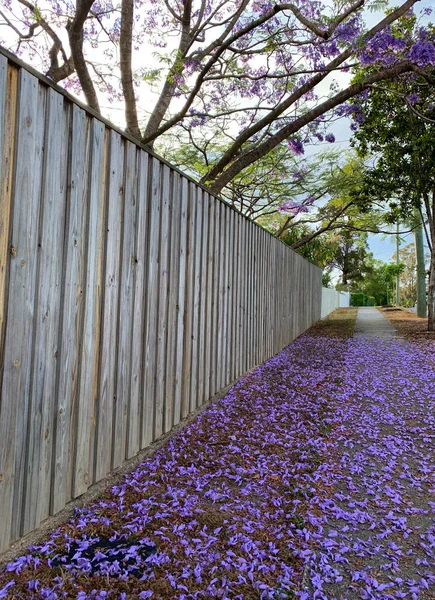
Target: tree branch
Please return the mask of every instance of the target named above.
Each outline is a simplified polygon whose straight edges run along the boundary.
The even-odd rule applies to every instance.
[[[120,63],[121,81],[125,104],[126,131],[139,140],[141,136],[138,122],[136,101],[133,84],[132,63],[132,43],[133,23],[134,13],[133,0],[122,0],[121,9],[120,48]]]
[[[207,74],[226,50],[236,41],[248,33],[276,16],[277,13],[283,10],[282,7],[288,5],[276,5],[275,7],[257,19],[248,24],[230,37],[227,41],[222,43],[217,47],[216,51],[209,59],[198,75],[195,83],[184,105],[185,106],[163,125],[157,128],[153,125],[149,125],[152,120],[154,124],[153,116],[157,109],[155,108],[146,129],[142,142],[149,145],[153,143],[156,138],[167,131],[174,125],[184,118],[195,99],[204,81]],[[164,99],[162,91],[161,99],[169,106],[173,92],[169,94],[165,92]],[[168,78],[165,83],[164,90],[170,90]],[[167,108],[160,120],[161,123]],[[407,0],[414,2],[418,0]]]
[[[331,70],[339,66],[352,55],[354,51],[352,48],[348,48],[328,64],[323,71],[315,75],[296,90],[284,101],[278,105],[265,117],[241,133],[236,142],[229,148],[206,176],[200,181],[203,183],[215,182],[211,188],[218,193],[231,178],[227,179],[223,171],[230,164],[234,157],[239,151],[242,145],[265,126],[271,123],[280,115],[322,81]],[[366,40],[370,38],[404,14],[418,0],[407,0],[403,5],[393,11],[372,28],[362,39]],[[223,172],[222,178],[223,184],[217,183],[217,178]],[[244,166],[237,171],[237,167],[234,171],[240,172]]]
[[[290,246],[294,250],[308,243],[326,231],[330,230],[339,217],[352,205],[353,205],[353,201],[348,202],[329,222],[329,223],[318,230],[296,242]]]
[[[83,26],[94,1],[95,0],[76,0],[76,12],[73,20],[68,22],[66,29],[67,29],[72,56],[76,72],[87,101],[88,105],[97,112],[100,113],[100,109],[97,94],[88,70],[83,51],[83,40],[84,42]]]
[[[171,102],[177,85],[176,76],[181,74],[184,69],[184,59],[191,42],[190,31],[192,11],[192,0],[185,0],[184,5],[184,9],[181,22],[182,24],[182,31],[176,57],[171,67],[167,76],[161,93],[147,123],[144,134],[142,138],[142,143],[152,146],[157,135],[153,135],[158,131]]]
[[[228,169],[215,179],[210,188],[213,194],[218,194],[223,187],[241,171],[261,158],[286,139],[300,130],[306,125],[347,100],[359,94],[368,86],[377,81],[394,77],[410,70],[411,63],[408,60],[379,72],[368,76],[364,82],[351,85],[347,88],[316,107],[308,111],[303,115],[281,129],[260,145],[242,155],[231,164]],[[213,175],[218,173],[218,167],[221,172],[224,166],[222,158],[219,164],[214,168],[204,180],[207,182],[211,180]],[[238,146],[235,143],[233,147]]]
[[[27,34],[20,34],[18,30],[11,24],[10,25],[19,36],[21,40],[30,39],[33,35],[35,30],[40,27],[46,32],[53,42],[49,51],[50,63],[50,67],[46,74],[46,76],[57,82],[72,74],[74,67],[72,59],[68,59],[61,40],[57,34],[49,24],[40,14],[35,5],[27,0],[19,0],[20,3],[31,11],[37,18],[37,22],[31,25]],[[59,67],[58,56],[60,52],[64,61],[63,65]]]

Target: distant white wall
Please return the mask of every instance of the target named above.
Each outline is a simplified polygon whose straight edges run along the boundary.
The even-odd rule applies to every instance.
[[[322,319],[329,315],[335,309],[339,308],[340,304],[340,293],[333,289],[323,287],[322,290],[321,315]]]
[[[348,292],[342,292],[338,293],[340,294],[339,306],[342,307],[349,307],[350,305],[350,293]]]
[[[333,289],[325,288],[323,286],[322,291],[321,316],[322,319],[329,315],[333,311],[341,307],[349,307],[350,303],[350,292],[340,292]]]

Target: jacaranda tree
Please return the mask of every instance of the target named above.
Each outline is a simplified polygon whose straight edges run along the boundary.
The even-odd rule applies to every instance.
[[[326,135],[325,126],[334,109],[377,82],[422,69],[435,62],[435,48],[425,37],[423,29],[399,44],[391,44],[390,25],[413,8],[417,0],[407,0],[367,30],[362,11],[374,7],[373,0],[334,0],[326,2],[299,0],[293,3],[278,3],[262,0],[124,0],[118,4],[110,0],[46,0],[42,3],[29,0],[5,0],[0,13],[0,24],[8,26],[7,46],[44,70],[48,77],[83,95],[90,107],[99,112],[103,99],[124,101],[126,130],[145,144],[152,145],[166,132],[193,130],[214,131],[218,127],[226,136],[220,155],[212,157],[202,179],[216,194],[240,173],[281,144],[288,144],[295,153],[301,153],[307,141]],[[362,62],[372,62],[376,67],[365,77],[353,83],[339,74]]]

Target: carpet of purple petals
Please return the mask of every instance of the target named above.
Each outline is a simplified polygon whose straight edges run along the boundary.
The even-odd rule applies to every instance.
[[[237,383],[223,400],[210,407],[103,498],[77,513],[72,521],[54,532],[49,540],[8,565],[0,578],[0,598],[189,599],[352,599],[435,598],[435,380],[434,347],[410,345],[397,340],[345,339],[304,335]]]
[[[232,388],[225,398],[207,409],[192,424],[180,431],[163,447],[97,502],[79,511],[70,522],[53,533],[46,543],[29,549],[28,553],[9,564],[0,578],[0,598],[92,598],[97,599],[158,598],[225,598],[229,599],[292,598],[300,582],[309,544],[309,525],[303,518],[316,493],[315,481],[328,445],[328,433],[332,424],[334,403],[344,401],[341,382],[342,360],[347,340],[304,336],[254,370]]]
[[[345,375],[346,402],[339,407],[336,416],[342,424],[333,432],[334,450],[324,468],[316,473],[317,487],[330,489],[327,495],[312,500],[317,510],[309,509],[310,520],[317,530],[312,537],[311,556],[307,557],[310,583],[301,598],[384,600],[402,598],[413,600],[435,598],[435,343],[411,344],[402,340],[358,339],[350,340],[346,356]]]

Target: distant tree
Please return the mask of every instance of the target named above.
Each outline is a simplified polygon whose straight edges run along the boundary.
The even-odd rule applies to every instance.
[[[364,276],[361,280],[352,283],[351,288],[351,292],[360,292],[369,297],[374,297],[377,305],[385,305],[390,303],[392,296],[392,292],[395,279],[402,273],[405,268],[405,264],[386,263],[382,261],[374,259],[370,257],[366,265],[366,270]]]
[[[400,283],[400,293],[401,303],[407,306],[413,306],[416,300],[416,281],[417,271],[416,269],[417,265],[415,248],[415,244],[411,243],[401,248],[399,253],[400,261],[405,265],[399,279]],[[392,261],[396,261],[397,257],[397,253],[395,252],[392,257]]]
[[[316,237],[305,243],[294,248],[300,240],[306,239],[311,231],[308,225],[301,225],[286,230],[280,239],[285,243],[296,250],[303,256],[317,265],[325,269],[325,275],[328,273],[329,277],[332,270],[332,265],[335,259],[338,249],[338,242],[336,236],[330,232]]]
[[[412,306],[416,303],[417,291],[416,287],[417,279],[417,263],[415,243],[413,242],[401,248],[400,247],[399,256],[400,262],[404,264],[404,268],[400,275],[400,283],[401,297],[406,305]],[[392,256],[392,261],[396,261],[397,253],[395,252]],[[426,254],[426,260],[430,262],[430,256]]]
[[[337,240],[337,249],[332,266],[338,270],[341,274],[341,284],[344,289],[348,289],[353,285],[363,280],[370,268],[368,261],[370,254],[367,241],[367,233],[355,232],[349,230],[345,230],[336,234]]]
[[[431,253],[428,299],[428,330],[435,331],[435,70],[431,70],[428,77],[415,73],[405,78],[380,85],[373,85],[370,92],[360,98],[352,107],[356,132],[354,136],[355,144],[362,155],[372,152],[376,157],[376,162],[373,168],[366,171],[361,194],[369,202],[376,200],[389,203],[392,222],[399,218],[411,220],[416,209],[420,211]],[[393,32],[396,38],[405,37],[414,28],[415,20],[412,16],[401,20]],[[435,36],[433,28],[429,27],[426,34],[428,40],[433,40]]]

